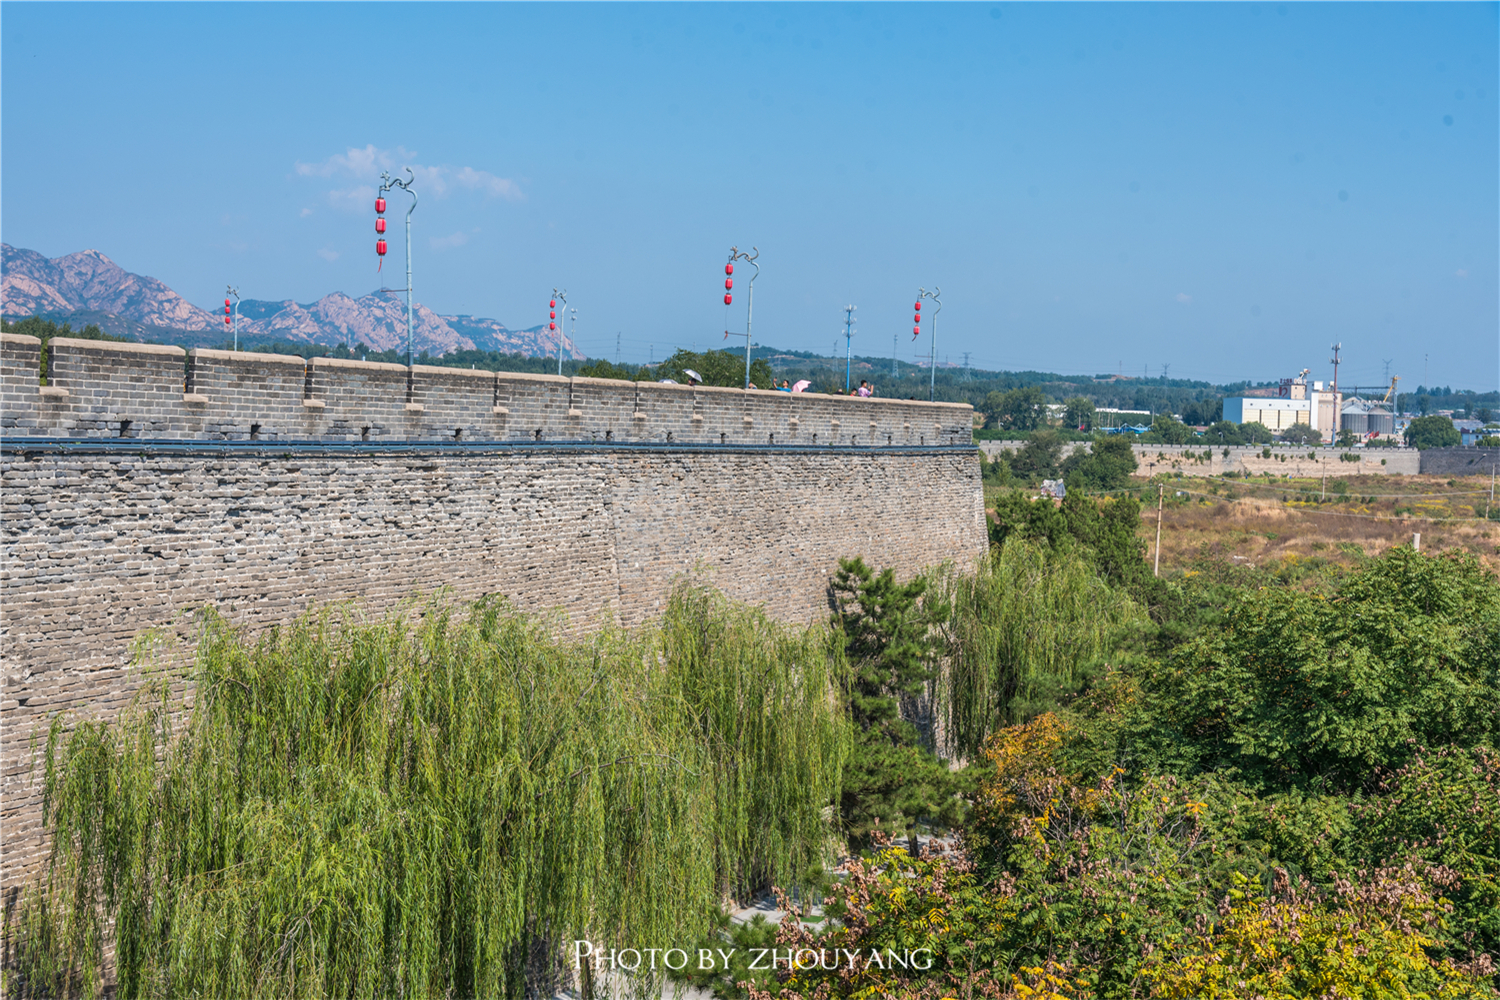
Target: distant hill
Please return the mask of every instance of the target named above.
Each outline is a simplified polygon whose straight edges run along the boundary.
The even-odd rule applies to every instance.
[[[203,309],[189,302],[158,279],[127,272],[99,251],[91,249],[52,259],[34,251],[0,244],[0,312],[12,320],[34,315],[79,326],[94,322],[107,332],[137,340],[176,344],[186,347],[218,346],[231,336],[221,313]],[[276,341],[327,345],[364,345],[375,351],[406,348],[405,303],[399,294],[377,291],[355,298],[335,291],[312,303],[244,299],[241,303],[239,328],[242,347]],[[514,331],[496,320],[463,315],[439,315],[418,302],[414,309],[413,341],[416,351],[437,355],[472,349],[542,356],[556,353],[557,341],[542,325]],[[565,344],[565,356],[581,360],[585,354]]]

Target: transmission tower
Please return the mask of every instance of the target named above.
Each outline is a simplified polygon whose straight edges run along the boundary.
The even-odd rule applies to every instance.
[[[970,352],[963,352],[965,372],[965,381],[971,380],[970,363],[969,365]]]

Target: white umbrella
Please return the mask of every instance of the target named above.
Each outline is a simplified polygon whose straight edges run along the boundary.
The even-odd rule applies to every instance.
[[[683,369],[685,375],[694,381],[701,383],[704,381],[703,376],[691,369]]]

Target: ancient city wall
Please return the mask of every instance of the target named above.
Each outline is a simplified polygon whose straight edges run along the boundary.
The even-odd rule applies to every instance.
[[[1490,475],[1500,470],[1500,448],[1482,447],[1430,448],[1421,452],[1421,473],[1426,474],[1456,476],[1461,475]]]
[[[28,739],[56,711],[110,715],[128,702],[142,683],[129,649],[149,629],[164,629],[181,665],[192,631],[191,610],[212,602],[233,620],[252,626],[286,620],[309,606],[350,599],[377,611],[418,593],[445,588],[458,600],[502,593],[529,610],[560,609],[583,627],[606,615],[636,623],[657,613],[676,579],[691,572],[785,620],[808,620],[824,614],[827,576],[842,555],[910,568],[975,557],[987,545],[982,496],[965,406],[379,365],[59,339],[49,342],[48,386],[39,385],[38,342],[8,334],[0,345],[0,517],[5,561],[0,576],[0,823],[4,830],[0,885],[13,890],[43,850]]]
[[[970,443],[970,407],[962,405],[476,371],[319,358],[307,362],[298,357],[57,338],[49,341],[47,385],[39,386],[36,339],[6,333],[0,343],[0,378],[4,383],[0,431],[14,437],[160,439],[195,441],[485,442],[560,441],[788,445],[817,447],[926,446]]]
[[[1285,445],[1213,447],[1203,444],[1180,446],[1132,443],[1140,473],[1146,475],[1165,472],[1194,476],[1218,476],[1226,472],[1299,476],[1402,475],[1409,475],[1427,471],[1427,453],[1407,448],[1342,449],[1334,447],[1298,447]],[[1017,451],[1026,444],[1022,441],[981,441],[977,446],[991,459],[1006,450]],[[1064,443],[1062,457],[1090,447],[1088,442]],[[1346,461],[1344,455],[1356,456],[1358,461]]]

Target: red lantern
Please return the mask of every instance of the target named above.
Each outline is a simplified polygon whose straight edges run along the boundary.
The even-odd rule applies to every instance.
[[[733,275],[734,267],[732,263],[728,263],[725,267],[725,271],[726,275]]]
[[[724,302],[726,306],[731,304],[732,300],[732,296],[730,294],[726,293],[724,297]]]
[[[920,334],[920,327],[914,327],[913,333],[915,337]]]
[[[231,320],[230,316],[226,315],[224,319],[225,325],[231,325]]]
[[[556,328],[556,324],[554,323],[549,322],[548,326],[549,330],[555,330]]]
[[[382,197],[377,197],[375,204],[375,207],[378,214],[383,213],[386,209],[386,200]]]
[[[733,281],[732,278],[726,278],[725,283],[725,289],[728,290],[732,289],[733,285]]]
[[[555,299],[549,301],[549,309],[555,309],[556,303]]]
[[[378,256],[384,256],[387,252],[387,244],[385,239],[378,239],[376,245],[376,251]]]
[[[921,317],[919,313],[914,316],[914,322],[920,323]]]
[[[386,220],[382,217],[378,217],[376,221],[375,229],[377,233],[382,234],[386,231]]]
[[[555,320],[555,312],[549,312],[549,319],[551,319]]]
[[[921,309],[921,301],[919,300],[914,304],[914,309],[919,313]]]
[[[226,312],[228,312],[231,305],[231,299],[226,298],[224,303],[226,308]]]

